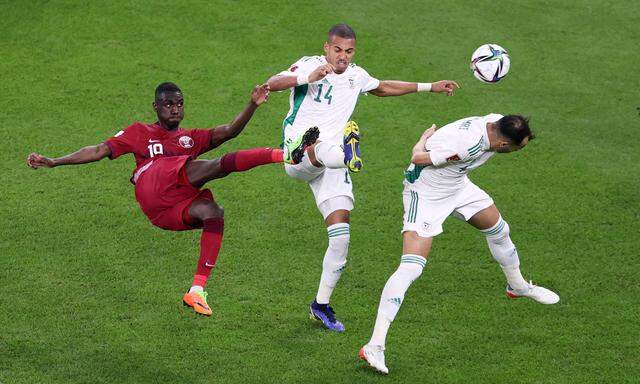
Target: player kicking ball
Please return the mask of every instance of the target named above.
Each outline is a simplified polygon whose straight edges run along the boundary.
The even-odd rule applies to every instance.
[[[132,153],[137,164],[130,181],[135,185],[135,196],[141,208],[152,224],[163,229],[175,231],[202,229],[200,241],[200,254],[191,288],[183,297],[183,303],[199,314],[208,316],[212,314],[204,288],[213,268],[216,264],[223,237],[224,220],[223,209],[216,203],[210,190],[201,188],[207,181],[224,177],[231,173],[245,171],[264,164],[285,162],[291,164],[299,162],[307,146],[315,142],[318,136],[317,128],[310,128],[301,135],[286,142],[284,149],[257,148],[229,153],[212,160],[196,160],[198,156],[220,146],[240,133],[249,121],[257,108],[267,100],[269,95],[269,85],[257,86],[253,89],[250,102],[230,123],[210,129],[185,129],[178,127],[184,116],[184,101],[182,91],[174,83],[162,83],[155,89],[155,100],[152,105],[157,115],[157,122],[149,124],[136,122],[100,144],[85,147],[71,154],[57,158],[49,158],[33,152],[27,157],[27,164],[34,169],[56,167],[61,165],[84,164],[100,160],[104,158],[115,159],[125,154]]]
[[[442,225],[446,218],[451,215],[466,221],[485,235],[491,253],[502,269],[507,279],[506,294],[512,298],[526,297],[543,304],[556,304],[560,297],[554,292],[526,281],[520,273],[518,252],[510,237],[510,228],[499,212],[490,196],[468,179],[467,174],[483,164],[496,153],[508,153],[523,149],[534,136],[529,127],[527,118],[517,115],[507,115],[491,114],[483,117],[469,117],[449,124],[436,131],[434,126],[426,130],[414,147],[410,166],[405,173],[403,197],[404,206],[403,251],[399,267],[388,280],[382,292],[376,321],[371,340],[359,351],[359,356],[381,373],[388,374],[384,356],[385,341],[388,330],[402,303],[407,289],[421,274],[426,264],[433,238],[443,231]]]
[[[378,96],[399,96],[419,92],[444,93],[451,96],[458,86],[454,81],[444,80],[433,83],[421,83],[375,79],[367,71],[351,62],[356,52],[356,35],[352,28],[345,24],[337,24],[329,30],[323,56],[307,56],[300,59],[284,71],[271,77],[268,81],[271,90],[276,91],[291,89],[289,112],[283,122],[284,138],[295,138],[310,126],[317,126],[321,132],[318,143],[308,148],[301,162],[297,165],[287,164],[284,169],[289,176],[307,182],[313,193],[317,207],[324,219],[328,237],[328,245],[324,256],[318,291],[309,308],[311,318],[321,321],[327,329],[339,332],[346,330],[343,323],[337,319],[329,301],[346,265],[350,236],[350,213],[354,207],[354,198],[351,178],[349,172],[359,172],[363,165],[359,149],[360,133],[357,123],[349,120],[361,94],[368,93]]]

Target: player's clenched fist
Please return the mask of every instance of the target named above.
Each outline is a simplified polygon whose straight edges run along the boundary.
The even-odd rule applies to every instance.
[[[322,79],[330,73],[333,73],[335,69],[331,64],[327,63],[318,67],[312,72],[311,73],[308,78],[309,79],[309,83],[313,83],[314,82]]]
[[[265,83],[266,84],[260,85],[256,85],[253,90],[251,96],[251,100],[254,104],[259,105],[260,105],[268,100],[269,95],[270,91],[269,85]]]
[[[27,161],[27,165],[34,169],[37,169],[43,167],[51,168],[55,166],[53,160],[49,158],[36,153],[32,153],[28,156]]]

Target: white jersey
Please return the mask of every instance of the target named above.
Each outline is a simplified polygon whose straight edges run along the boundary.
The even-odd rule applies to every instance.
[[[468,117],[446,125],[438,130],[426,141],[425,148],[428,152],[436,150],[446,154],[447,160],[445,164],[439,167],[433,166],[418,166],[411,164],[405,173],[406,179],[405,183],[412,184],[416,187],[427,190],[434,197],[439,196],[443,197],[450,196],[464,187],[469,181],[467,176],[468,172],[484,164],[495,152],[489,150],[489,141],[486,128],[487,123],[497,121],[504,116],[497,114],[491,114],[481,117]]]
[[[378,88],[380,81],[370,76],[363,68],[352,63],[347,67],[346,71],[340,74],[331,73],[324,78],[316,82],[294,87],[291,92],[290,99],[290,109],[283,123],[286,138],[296,137],[312,126],[318,126],[320,133],[319,140],[339,144],[343,143],[343,130],[353,112],[360,94]],[[280,73],[281,75],[296,76],[302,73],[309,74],[318,67],[327,63],[325,56],[308,56],[300,59],[287,70]]]

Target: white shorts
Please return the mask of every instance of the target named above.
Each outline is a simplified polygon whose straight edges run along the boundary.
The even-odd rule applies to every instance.
[[[316,204],[325,219],[332,212],[339,209],[352,210],[354,206],[354,198],[351,178],[347,169],[335,169],[323,167],[316,167],[312,165],[306,160],[306,156],[300,164],[293,165],[285,164],[285,172],[291,177],[307,181],[313,193]],[[342,196],[344,198],[335,199]]]
[[[491,197],[479,187],[469,181],[462,189],[450,196],[442,198],[434,198],[426,189],[416,188],[410,184],[406,183],[403,193],[404,214],[403,231],[416,231],[420,237],[433,237],[443,232],[442,225],[449,215],[467,221],[478,212],[490,206],[494,203]]]

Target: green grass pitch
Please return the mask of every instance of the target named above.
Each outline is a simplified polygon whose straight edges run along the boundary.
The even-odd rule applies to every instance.
[[[0,223],[0,383],[462,383],[634,383],[640,376],[640,268],[638,264],[640,203],[640,113],[638,57],[640,3],[632,1],[357,1],[342,2],[156,1],[5,1],[0,1],[0,74],[3,123]],[[306,184],[287,178],[279,165],[268,166],[208,184],[226,211],[225,242],[208,289],[214,316],[202,319],[182,307],[179,299],[190,283],[197,259],[199,232],[172,233],[153,228],[139,210],[128,178],[133,165],[131,156],[82,166],[33,171],[24,164],[31,150],[56,157],[105,139],[135,120],[151,122],[153,89],[160,81],[176,81],[186,93],[186,127],[207,127],[225,123],[248,101],[250,89],[304,55],[320,54],[327,28],[338,22],[349,22],[359,34],[355,61],[377,78],[422,81],[456,79],[462,87],[454,97],[421,94],[394,98],[362,97],[354,114],[363,132],[364,172],[353,176],[356,198],[348,267],[331,301],[348,330],[340,335],[323,331],[307,318],[307,306],[315,294],[327,236]],[[520,154],[497,156],[470,177],[491,194],[512,229],[525,276],[560,293],[561,302],[553,307],[506,299],[501,271],[491,257],[482,236],[453,218],[445,224],[445,233],[436,239],[428,268],[410,290],[388,337],[387,362],[392,375],[382,378],[356,360],[358,349],[370,336],[381,289],[398,264],[401,250],[402,176],[415,141],[426,126],[491,112],[528,114],[539,137]],[[273,94],[241,136],[205,157],[249,147],[279,145],[280,124],[288,108],[287,93]],[[472,77],[467,64],[475,47],[491,41],[506,47],[512,58],[511,73],[498,85],[484,85]]]

